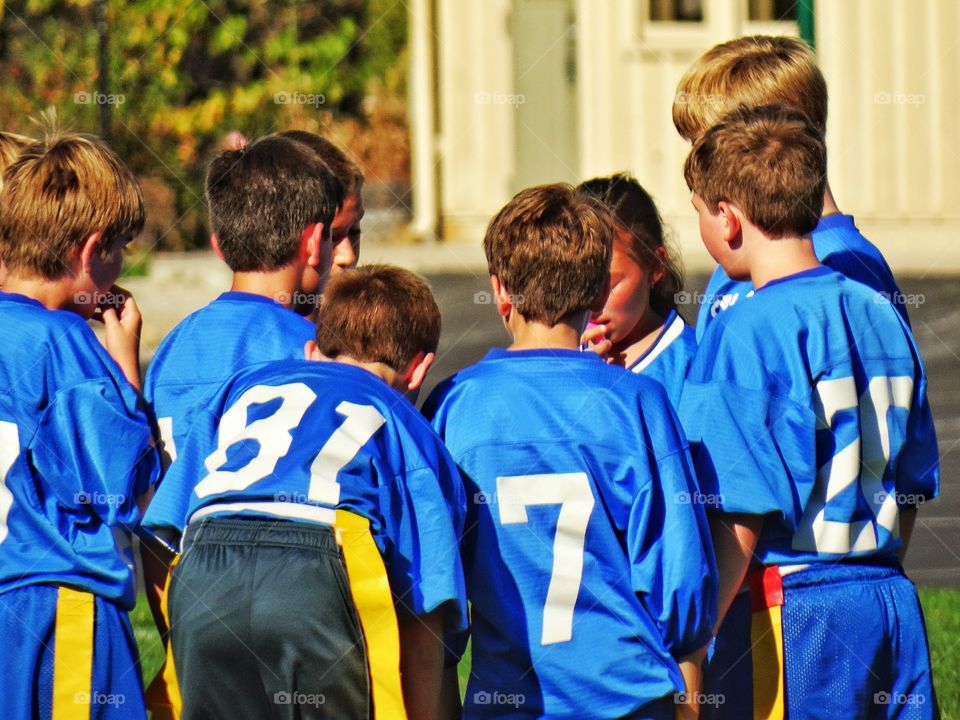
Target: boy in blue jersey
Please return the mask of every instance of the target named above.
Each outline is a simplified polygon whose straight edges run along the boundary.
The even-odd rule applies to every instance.
[[[579,351],[579,340],[592,310],[602,307],[608,287],[614,221],[602,203],[566,185],[551,185],[521,191],[492,221],[483,240],[497,309],[514,341],[508,350],[492,350],[484,360],[444,381],[424,407],[460,467],[470,504],[462,554],[472,612],[472,668],[463,717],[556,718],[673,718],[677,709],[695,714],[694,702],[685,705],[684,689],[698,699],[698,654],[709,639],[715,617],[716,577],[704,512],[699,503],[684,436],[663,387],[655,381],[606,363],[597,354]]]
[[[742,105],[751,107],[779,103],[802,112],[821,133],[825,133],[828,101],[826,83],[811,48],[799,38],[750,35],[715,46],[698,59],[679,82],[673,108],[673,121],[680,135],[692,143],[724,115]],[[882,253],[859,232],[852,216],[844,214],[838,208],[829,186],[825,183],[822,215],[811,234],[815,254],[821,263],[851,279],[863,283],[891,302],[909,324],[904,298]],[[708,283],[697,319],[697,340],[702,339],[706,328],[718,315],[738,302],[753,295],[754,288],[749,281],[730,277],[722,267],[717,267]]]
[[[138,347],[141,318],[133,298],[113,285],[120,273],[124,248],[142,227],[145,213],[139,188],[130,170],[96,137],[68,134],[25,145],[4,173],[0,193],[0,252],[7,272],[0,300],[0,332],[5,340],[0,355],[0,620],[0,701],[4,718],[30,720],[66,717],[146,718],[136,644],[127,614],[135,601],[132,575],[116,544],[113,534],[136,526],[140,516],[138,502],[156,479],[159,463],[139,389]],[[104,323],[106,349],[100,344],[85,320],[93,318]]]
[[[938,455],[922,364],[907,324],[891,304],[868,289],[818,262],[810,235],[820,216],[827,159],[821,133],[801,113],[778,105],[735,111],[696,141],[684,167],[705,246],[732,279],[749,279],[757,290],[754,299],[723,315],[707,329],[685,387],[680,414],[692,446],[701,490],[715,500],[712,527],[720,576],[719,631],[706,682],[710,692],[727,698],[718,715],[733,717],[933,718],[935,703],[923,619],[915,590],[897,560],[906,550],[918,505],[939,493]]]
[[[212,445],[204,433],[189,433],[166,477],[172,487],[187,488],[188,519],[181,556],[172,573],[168,596],[171,625],[170,645],[185,718],[372,718],[438,718],[444,649],[440,638],[466,628],[466,601],[458,549],[466,503],[457,470],[439,438],[401,392],[416,393],[433,359],[440,333],[440,313],[427,285],[415,275],[397,268],[370,266],[333,277],[319,311],[317,341],[308,350],[310,360],[333,358],[336,362],[278,361],[240,372],[218,391],[209,408],[217,422],[217,435]]]

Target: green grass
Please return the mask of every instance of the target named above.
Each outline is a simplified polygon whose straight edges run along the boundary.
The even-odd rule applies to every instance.
[[[935,684],[943,720],[960,720],[960,590],[921,589],[919,594],[924,611],[927,626]],[[140,649],[143,675],[148,684],[163,664],[163,649],[145,598],[141,594],[136,608],[131,615],[137,641]],[[465,687],[470,670],[469,648],[458,669],[462,692]]]

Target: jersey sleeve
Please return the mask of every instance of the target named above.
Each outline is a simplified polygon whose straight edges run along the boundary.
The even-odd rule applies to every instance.
[[[448,602],[453,611],[447,625],[449,632],[461,631],[467,627],[467,613],[465,584],[459,550],[466,510],[465,496],[458,469],[440,443],[436,441],[435,460],[430,465],[410,470],[381,484],[381,509],[387,537],[385,560],[397,604],[418,616],[427,614]],[[429,459],[433,452],[425,454]]]
[[[723,512],[757,515],[778,513],[789,528],[795,529],[817,474],[815,437],[816,419],[814,410],[766,390],[748,389],[719,380],[703,382],[688,381],[681,401],[680,416],[689,440],[696,473],[706,505]]]
[[[902,505],[918,505],[939,495],[940,476],[938,444],[931,411],[927,398],[927,381],[923,374],[917,386],[915,399],[906,427],[906,436],[897,461],[895,486]]]
[[[41,477],[49,484],[65,507],[79,509],[86,505],[109,526],[135,525],[139,518],[137,499],[147,491],[156,479],[159,471],[159,458],[153,446],[150,426],[145,412],[136,406],[136,398],[124,398],[111,380],[87,382],[59,391],[42,416],[30,445],[32,463]]]
[[[631,565],[632,587],[660,627],[665,646],[677,658],[702,647],[709,641],[717,615],[718,575],[706,517],[694,476],[689,454],[680,429],[676,428],[663,438],[651,438],[650,444],[660,445],[668,454],[652,455],[650,465],[651,481],[640,488],[634,497],[628,520],[626,537]],[[672,409],[671,420],[677,425]]]

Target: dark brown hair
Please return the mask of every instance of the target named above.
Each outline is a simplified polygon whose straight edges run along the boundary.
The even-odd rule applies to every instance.
[[[101,139],[88,135],[68,133],[52,135],[43,141],[26,144],[11,165],[4,171],[0,191],[0,254],[9,270],[50,279],[61,278],[68,270],[67,260],[94,232],[103,231],[95,250],[104,258],[117,250],[120,242],[139,233],[144,224],[145,214],[140,187],[130,170]]]
[[[359,194],[364,184],[364,177],[358,165],[340,148],[332,142],[318,134],[300,130],[291,130],[280,133],[281,137],[289,138],[308,146],[329,168],[344,186],[345,196]]]
[[[608,278],[614,227],[613,217],[601,202],[568,184],[554,184],[529,188],[516,195],[492,220],[485,234],[484,247],[490,274],[497,276],[504,287],[513,297],[513,304],[525,319],[554,326],[591,307],[598,299]]]
[[[317,341],[320,351],[328,357],[348,356],[362,362],[381,362],[401,373],[419,352],[436,352],[441,332],[441,314],[431,291],[424,280],[410,271],[392,265],[368,265],[345,271],[331,278],[324,293],[317,317]]]
[[[295,261],[303,231],[312,224],[322,223],[328,235],[334,217],[344,198],[343,185],[329,168],[309,148],[291,139],[274,135],[266,137],[242,149],[223,151],[212,161],[207,175],[206,190],[211,225],[226,263],[235,272],[273,271]]]
[[[676,307],[676,296],[683,288],[683,271],[678,261],[666,245],[663,223],[653,199],[634,177],[625,173],[618,173],[609,177],[592,179],[580,184],[578,188],[603,202],[613,214],[616,223],[629,234],[630,242],[623,248],[636,264],[648,271],[663,271],[663,277],[651,287],[650,304],[654,311],[663,317]],[[656,251],[662,248],[666,251],[666,257]]]
[[[769,238],[809,234],[816,227],[822,213],[826,175],[826,151],[822,135],[803,113],[783,106],[775,105],[755,108],[742,108],[730,114],[710,129],[695,142],[685,164],[684,175],[689,188],[700,197],[711,212],[715,212],[721,199],[733,203]]]

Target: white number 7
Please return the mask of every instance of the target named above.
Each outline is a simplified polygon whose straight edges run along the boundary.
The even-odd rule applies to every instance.
[[[585,535],[595,501],[587,474],[577,473],[497,477],[497,498],[501,525],[528,523],[527,505],[561,504],[554,543],[553,566],[543,613],[542,645],[571,641],[574,608],[579,592],[583,572]]]

